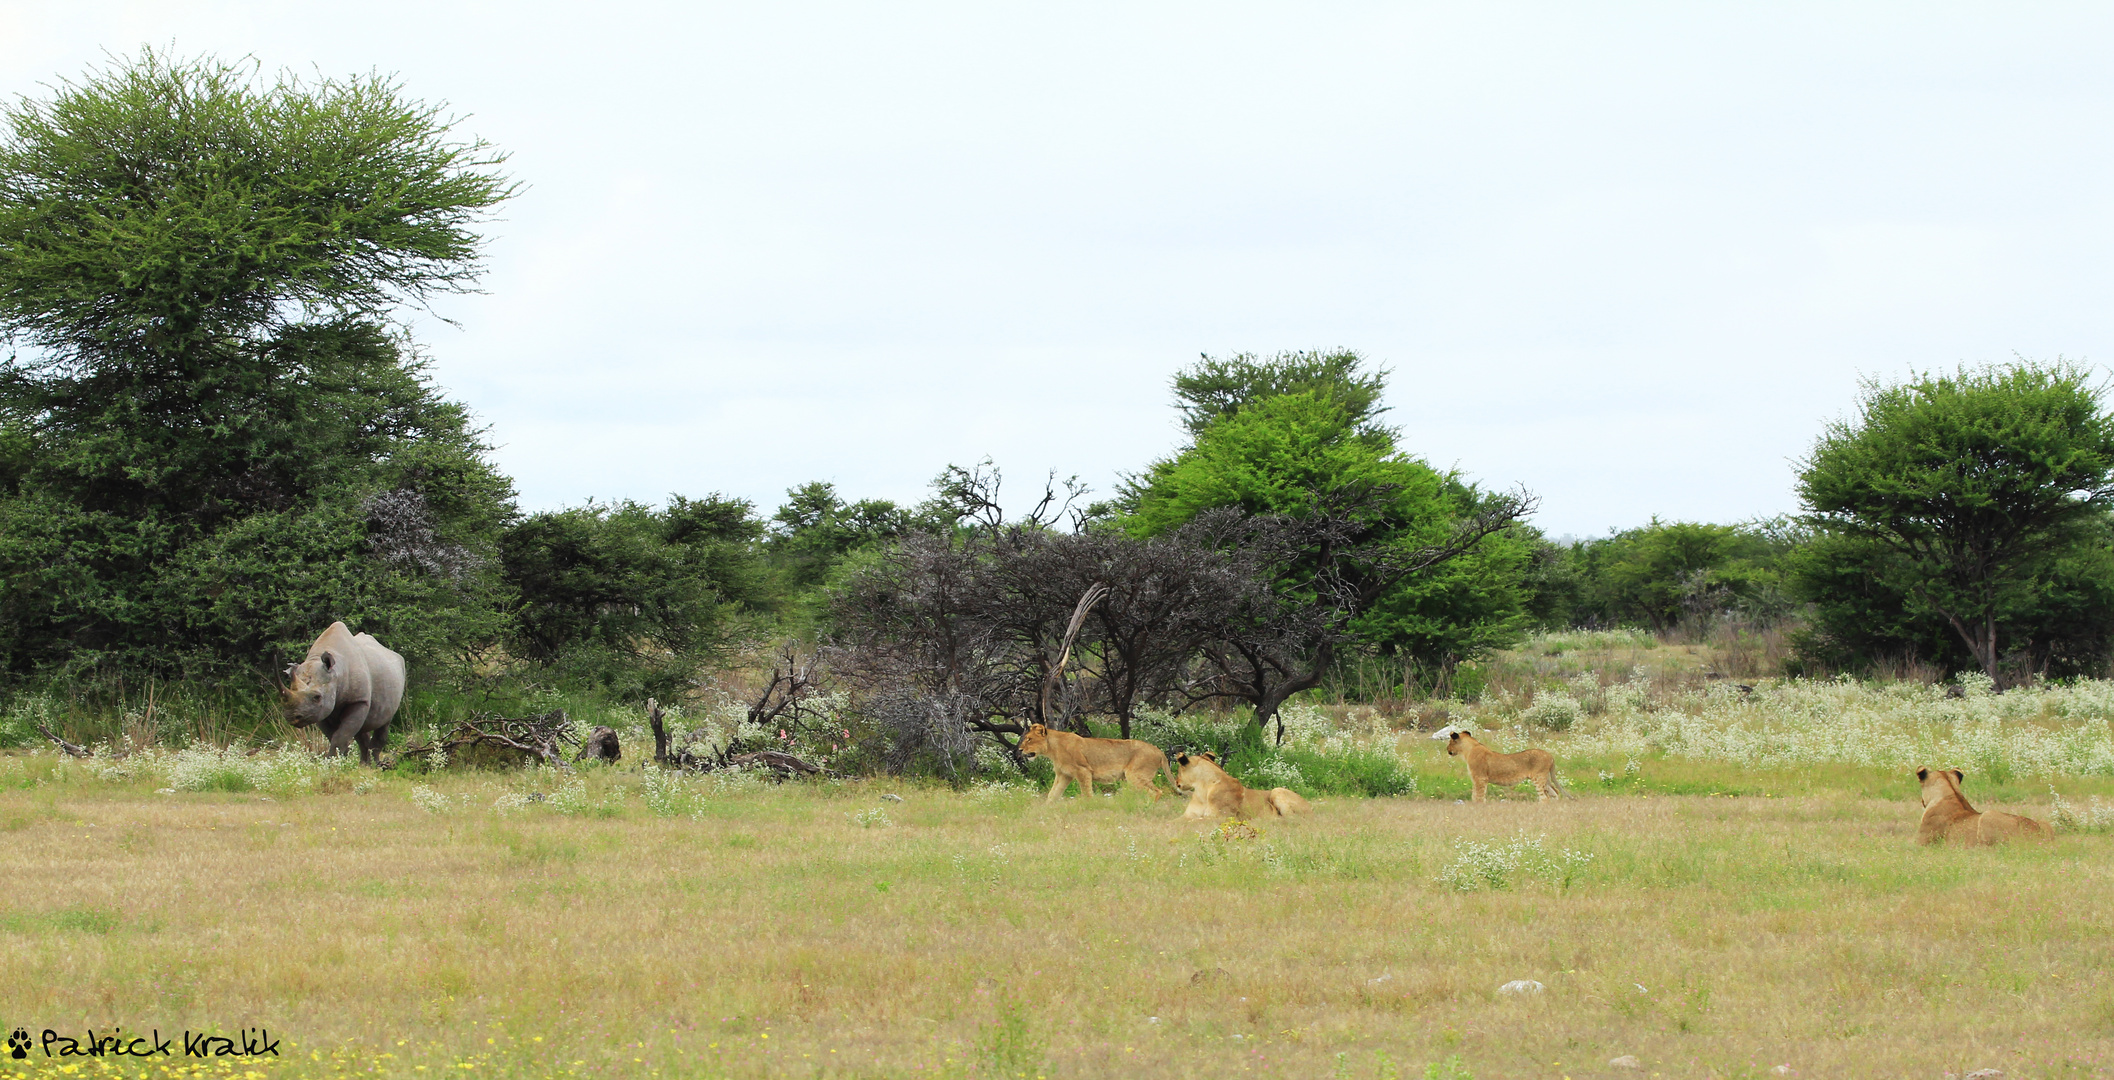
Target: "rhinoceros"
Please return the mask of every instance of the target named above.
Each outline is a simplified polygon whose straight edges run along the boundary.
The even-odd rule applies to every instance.
[[[285,692],[286,717],[296,727],[316,726],[329,738],[332,756],[345,754],[348,743],[357,737],[362,763],[379,765],[387,727],[399,707],[405,686],[406,668],[402,657],[365,632],[355,636],[343,622],[335,622],[316,639],[303,661],[289,668],[290,683]]]

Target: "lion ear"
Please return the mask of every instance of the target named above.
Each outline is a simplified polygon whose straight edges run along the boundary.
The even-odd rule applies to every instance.
[[[1190,760],[1189,755],[1185,752],[1177,752],[1176,759],[1178,764],[1186,765]]]
[[[1954,769],[1950,771],[1956,783],[1964,781],[1964,773],[1958,769]]]
[[[1929,774],[1927,767],[1920,767],[1915,771],[1919,781],[1927,779]]]

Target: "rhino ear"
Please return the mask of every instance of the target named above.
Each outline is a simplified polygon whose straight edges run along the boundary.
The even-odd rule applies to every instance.
[[[327,650],[322,653],[320,658],[323,667],[326,672],[334,672],[335,668],[335,658],[333,652]]]

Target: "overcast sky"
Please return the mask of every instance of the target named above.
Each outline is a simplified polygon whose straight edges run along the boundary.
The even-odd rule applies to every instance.
[[[526,508],[719,491],[775,508],[789,485],[828,478],[847,495],[917,500],[941,466],[993,457],[1022,490],[1052,467],[1105,490],[1178,442],[1167,380],[1200,353],[1348,347],[1392,368],[1391,413],[1409,451],[1491,485],[1532,489],[1549,533],[1585,535],[1660,519],[1732,521],[1793,510],[1792,466],[1825,421],[1852,409],[1859,379],[2012,357],[2113,360],[2114,7],[2103,5],[1792,5],[915,4],[44,2],[0,1],[0,93],[27,94],[147,43],[332,74],[379,70],[468,116],[462,128],[504,148],[526,190],[493,226],[485,294],[450,299],[417,326],[441,384],[482,416]]]

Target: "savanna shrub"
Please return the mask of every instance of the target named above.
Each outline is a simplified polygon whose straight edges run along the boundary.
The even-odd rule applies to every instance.
[[[1533,704],[1523,711],[1522,717],[1529,725],[1551,732],[1564,732],[1570,730],[1583,715],[1584,709],[1578,699],[1565,692],[1545,692],[1538,695]]]

